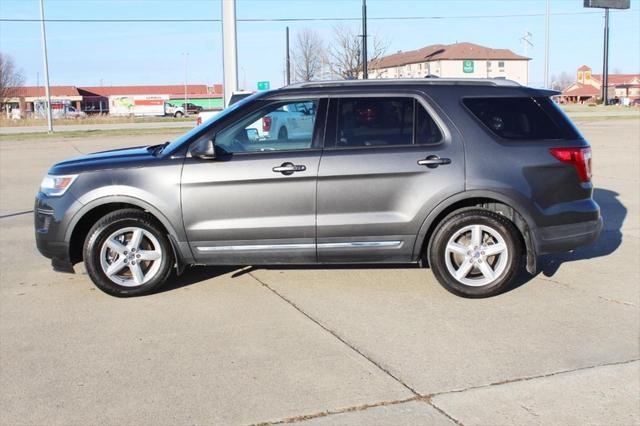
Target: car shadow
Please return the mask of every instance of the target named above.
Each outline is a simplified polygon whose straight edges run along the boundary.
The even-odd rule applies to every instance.
[[[620,202],[618,193],[610,190],[599,188],[594,189],[593,198],[599,204],[604,223],[603,231],[595,242],[587,246],[582,247],[570,252],[555,254],[541,256],[539,260],[539,269],[542,274],[547,277],[553,276],[564,263],[606,256],[616,251],[622,242],[622,233],[621,229],[627,214],[627,208]]]
[[[600,206],[604,222],[604,228],[598,240],[590,245],[575,250],[571,252],[541,256],[538,265],[538,272],[534,275],[528,273],[523,269],[506,293],[526,284],[539,274],[549,277],[553,276],[564,263],[605,256],[611,254],[621,245],[622,239],[621,228],[627,214],[627,209],[619,200],[619,194],[611,190],[596,188],[593,194],[594,199]],[[249,266],[197,266],[188,268],[179,276],[174,276],[167,285],[160,289],[159,293],[174,290],[234,272],[230,278],[236,278],[259,269],[280,270],[361,269],[414,269],[420,267],[415,264],[343,264],[321,265],[308,264],[304,265],[271,265]]]

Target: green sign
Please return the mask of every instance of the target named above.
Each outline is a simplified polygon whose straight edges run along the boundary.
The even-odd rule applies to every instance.
[[[260,90],[269,90],[270,88],[270,82],[268,81],[261,81],[257,82],[257,89]]]
[[[466,73],[473,73],[474,71],[474,61],[472,60],[464,60],[463,63],[463,72]]]

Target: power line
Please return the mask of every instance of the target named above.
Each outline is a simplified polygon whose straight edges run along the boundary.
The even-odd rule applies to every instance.
[[[144,23],[209,22],[221,22],[221,19],[217,18],[207,19],[203,18],[193,19],[186,18],[164,19],[137,19],[45,19],[45,22],[74,23]],[[388,17],[368,17],[369,20],[387,21],[402,20],[435,20],[458,19],[491,19],[525,17],[544,17],[546,13],[530,13],[528,14],[477,15],[441,16],[410,16]],[[238,18],[237,22],[303,22],[326,21],[360,21],[361,17],[324,17],[322,18]],[[597,11],[584,11],[582,12],[562,12],[552,13],[551,16],[592,15],[601,14]],[[40,22],[40,19],[20,18],[0,18],[0,22]]]

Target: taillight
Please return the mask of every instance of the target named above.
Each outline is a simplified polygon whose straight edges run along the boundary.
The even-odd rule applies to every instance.
[[[592,176],[592,166],[591,162],[592,156],[590,147],[583,147],[581,148],[551,148],[550,151],[553,156],[562,162],[574,165],[582,182],[589,182]]]
[[[262,126],[263,132],[269,132],[271,127],[272,121],[271,117],[267,116],[266,116],[262,118]]]
[[[197,126],[201,125],[202,123],[202,119],[199,115],[197,118]]]

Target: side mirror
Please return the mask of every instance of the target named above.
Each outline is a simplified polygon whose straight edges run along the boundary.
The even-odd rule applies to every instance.
[[[259,134],[258,129],[254,128],[247,128],[246,130],[245,128],[247,139],[250,142],[255,142],[259,140]]]
[[[216,157],[215,150],[215,146],[213,140],[209,139],[205,139],[200,141],[194,145],[192,147],[190,151],[193,157],[208,160],[215,159]]]

